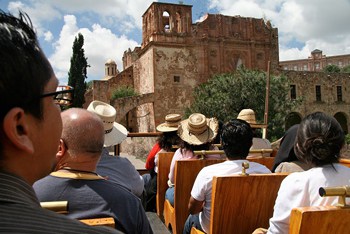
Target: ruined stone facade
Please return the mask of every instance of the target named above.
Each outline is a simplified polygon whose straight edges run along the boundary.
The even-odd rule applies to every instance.
[[[155,126],[163,122],[166,114],[171,113],[184,114],[184,108],[191,104],[193,88],[206,81],[214,74],[231,72],[241,65],[253,69],[267,70],[269,60],[272,71],[278,69],[279,64],[278,37],[277,29],[272,27],[270,22],[266,22],[262,19],[208,14],[201,22],[192,24],[192,6],[180,4],[152,3],[143,16],[142,41],[141,48],[137,47],[133,50],[129,50],[124,53],[123,62],[124,70],[115,76],[110,78],[106,81],[94,81],[92,98],[110,102],[111,93],[115,87],[125,84],[130,85],[141,95],[153,93],[154,102],[143,104],[128,113],[125,120],[127,126],[135,132],[155,131]]]

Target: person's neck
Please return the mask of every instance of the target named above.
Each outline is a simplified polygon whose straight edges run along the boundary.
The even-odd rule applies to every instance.
[[[96,176],[96,171],[94,170],[88,170],[76,169],[68,167],[64,167],[59,170],[61,171],[66,171],[76,173],[82,173],[91,174],[95,174]]]

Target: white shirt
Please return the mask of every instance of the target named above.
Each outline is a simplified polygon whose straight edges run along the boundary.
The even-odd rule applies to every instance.
[[[270,220],[270,226],[267,233],[271,234],[274,233],[278,234],[289,233],[289,221],[291,210],[296,207],[319,206],[336,205],[338,201],[338,197],[323,197],[319,196],[319,187],[329,187],[350,185],[350,169],[340,164],[333,164],[334,168],[330,165],[325,165],[327,166],[313,168],[303,172],[296,172],[289,175],[282,181],[275,204],[273,217]]]
[[[205,201],[203,209],[199,214],[199,219],[201,226],[206,233],[209,233],[210,225],[211,202],[212,190],[212,180],[214,176],[227,175],[231,175],[238,174],[242,172],[242,162],[248,162],[247,160],[233,160],[231,161],[227,161],[205,167],[199,172],[195,181],[191,192],[191,196],[198,201]],[[249,174],[255,174],[272,173],[269,169],[263,165],[253,162],[249,162],[249,166],[246,172]]]

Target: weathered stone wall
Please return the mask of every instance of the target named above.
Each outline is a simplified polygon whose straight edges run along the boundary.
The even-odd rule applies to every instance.
[[[350,126],[349,124],[350,108],[350,94],[349,90],[350,84],[350,74],[342,73],[330,73],[332,74],[321,72],[306,72],[284,71],[283,73],[287,76],[290,81],[291,85],[296,85],[296,95],[303,98],[303,103],[293,111],[300,114],[301,118],[302,118],[311,113],[317,111],[321,111],[336,117],[340,115],[346,122],[347,132]],[[316,101],[316,85],[320,85],[321,89],[321,101]],[[337,101],[337,86],[340,86],[342,91],[342,101]]]

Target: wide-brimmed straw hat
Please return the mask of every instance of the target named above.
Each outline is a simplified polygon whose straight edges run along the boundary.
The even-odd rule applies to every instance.
[[[179,126],[181,122],[181,115],[179,114],[169,114],[165,116],[165,122],[161,124],[160,124],[155,128],[159,131],[162,132],[166,132],[177,131]]]
[[[238,113],[237,119],[240,119],[245,121],[250,124],[251,128],[260,128],[265,125],[261,124],[257,124],[256,119],[255,112],[251,109],[242,109],[239,114]]]
[[[203,114],[197,113],[193,113],[195,114],[190,115],[188,119],[182,121],[179,127],[178,132],[179,137],[186,142],[192,145],[199,145],[210,142],[217,136],[219,124],[216,118],[206,118]]]
[[[99,101],[95,101],[91,102],[87,109],[87,110],[96,114],[100,117],[103,122],[105,133],[105,135],[104,146],[107,147],[120,144],[123,141],[127,138],[128,132],[126,128],[122,125],[116,122],[115,123],[116,115],[116,109],[112,106],[106,103]]]

